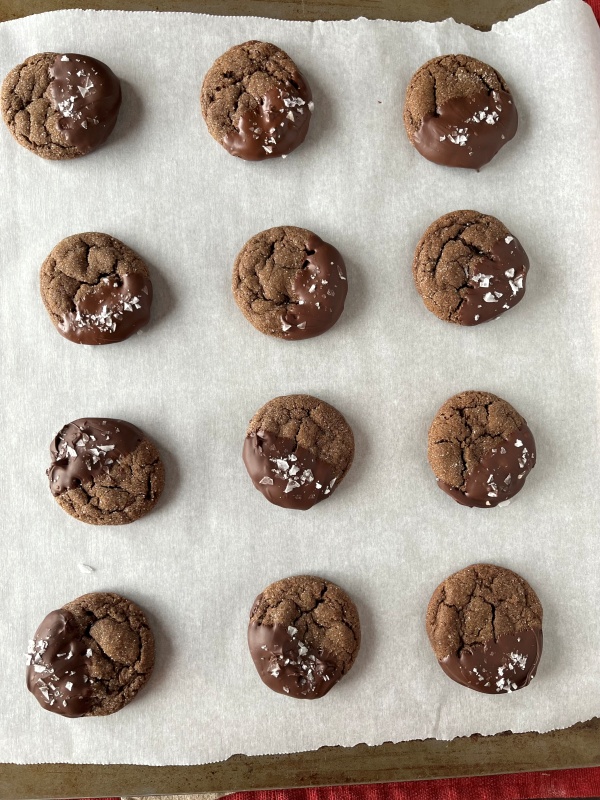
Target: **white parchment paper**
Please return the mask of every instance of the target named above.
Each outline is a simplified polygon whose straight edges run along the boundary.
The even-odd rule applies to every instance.
[[[186,764],[221,760],[234,753],[258,754],[419,738],[555,729],[600,714],[598,417],[600,197],[600,37],[590,9],[578,0],[554,0],[483,34],[451,21],[433,25],[365,21],[304,23],[180,14],[64,11],[0,25],[0,74],[39,50],[84,52],[106,61],[122,80],[125,102],[110,143],[95,154],[70,162],[48,163],[20,148],[0,125],[0,346],[1,350],[0,571],[0,761]],[[156,674],[134,703],[110,718],[68,720],[42,711],[24,687],[26,643],[47,612],[86,592],[113,589],[145,607],[157,636]],[[424,631],[424,610],[434,588],[447,574],[479,560],[514,568],[531,582],[544,604],[544,652],[537,678],[527,690],[497,697],[475,694],[449,681],[436,664]],[[246,646],[246,620],[255,595],[276,578],[306,572],[336,580],[355,598],[362,618],[363,646],[355,667],[333,692],[318,702],[294,701],[267,690],[256,674]],[[287,159],[251,165],[231,157],[210,138],[199,113],[199,89],[206,70],[227,47],[251,38],[272,40],[287,50],[311,83],[316,109],[306,143]],[[272,340],[252,329],[235,306],[229,286],[233,259],[254,233],[279,223],[308,227],[341,250],[348,266],[350,298],[336,328],[318,339],[293,343]],[[426,311],[412,284],[411,259],[421,232],[438,216],[461,207],[495,214],[518,236],[531,258],[527,295],[520,305],[497,321],[470,330],[442,323]],[[168,489],[154,513],[130,526],[98,529],[70,519],[51,498],[45,475],[50,440],[64,423],[81,416],[122,417],[142,427],[160,445],[168,473]],[[428,164],[408,143],[402,125],[402,101],[409,77],[427,58],[461,51],[490,62],[504,75],[515,96],[521,120],[516,138],[480,174]],[[73,345],[53,330],[38,293],[38,269],[51,248],[66,235],[91,230],[113,233],[138,251],[150,266],[155,288],[154,319],[145,332],[122,344],[92,348]],[[240,457],[246,424],[257,408],[273,396],[309,392],[338,406],[355,430],[357,459],[342,487],[327,501],[302,514],[272,507],[252,486]],[[447,397],[470,387],[503,395],[526,417],[538,443],[538,465],[510,507],[486,511],[461,508],[437,488],[426,459],[426,434],[433,415]],[[79,562],[95,568],[82,575]]]

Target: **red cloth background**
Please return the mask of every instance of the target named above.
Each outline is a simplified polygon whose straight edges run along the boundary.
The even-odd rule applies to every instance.
[[[600,0],[586,0],[591,7],[595,14],[597,19],[600,24]]]
[[[600,798],[600,767],[548,772],[539,772],[468,778],[380,784],[250,792],[236,793],[230,796],[231,800],[532,800],[540,798]],[[591,7],[600,24],[600,0],[586,0]]]

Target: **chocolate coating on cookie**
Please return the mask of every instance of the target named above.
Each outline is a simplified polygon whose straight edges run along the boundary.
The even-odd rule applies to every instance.
[[[300,699],[314,699],[322,697],[348,672],[354,663],[360,647],[360,624],[356,606],[344,591],[334,584],[323,579],[309,576],[295,576],[278,581],[267,587],[256,599],[250,614],[248,641],[250,652],[261,679],[273,691]]]
[[[250,41],[233,47],[217,59],[206,75],[201,89],[201,110],[210,133],[230,154],[245,160],[257,161],[287,155],[303,142],[308,131],[313,106],[310,88],[294,63],[286,53],[273,44],[257,41]]]
[[[347,293],[347,279],[344,261],[338,250],[307,229],[290,226],[281,226],[262,231],[247,242],[237,256],[233,270],[232,289],[237,305],[253,326],[263,333],[282,339],[297,340],[318,336],[331,328],[342,314]]]
[[[87,594],[48,614],[39,627],[29,645],[27,657],[27,686],[43,708],[66,717],[103,716],[116,712],[130,702],[149,679],[154,663],[154,638],[143,611],[131,601],[116,594],[103,592]]]
[[[440,665],[446,674],[459,684],[483,693],[492,694],[512,692],[528,685],[536,673],[542,650],[542,607],[535,593],[524,579],[510,570],[487,564],[475,564],[449,576],[435,591],[427,608],[426,625],[428,637]]]
[[[40,286],[43,302],[57,330],[66,338],[79,344],[98,345],[118,343],[130,337],[149,322],[153,293],[148,268],[138,255],[121,241],[103,233],[84,233],[67,237],[57,244],[41,266]]]
[[[30,57],[7,75],[2,86],[1,100],[3,117],[14,138],[23,146],[41,157],[54,160],[68,159],[84,155],[96,149],[106,141],[115,126],[121,102],[121,89],[119,80],[106,64],[89,56],[78,54],[41,53]]]
[[[496,318],[517,304],[524,296],[529,265],[528,257],[519,242],[501,222],[494,217],[468,210],[450,212],[439,218],[428,227],[416,248],[413,264],[413,275],[416,287],[427,308],[442,320],[465,326],[473,326]]]
[[[490,161],[507,142],[514,137],[518,124],[517,109],[509,89],[501,75],[489,65],[466,55],[446,55],[429,60],[412,76],[407,89],[404,110],[404,124],[410,141],[420,154],[432,162],[446,166],[479,169]]]
[[[487,508],[505,504],[520,491],[536,460],[536,448],[533,436],[524,419],[509,403],[490,393],[478,391],[468,391],[453,396],[439,410],[430,427],[428,442],[428,458],[440,487],[460,504],[472,507]]]
[[[327,497],[338,487],[350,468],[354,454],[354,438],[350,427],[340,412],[325,402],[308,395],[290,395],[275,398],[264,405],[251,420],[243,447],[243,459],[254,486],[273,504],[290,509],[306,510]]]
[[[164,486],[164,468],[156,448],[139,429],[129,423],[119,419],[83,418],[65,425],[50,445],[52,461],[47,473],[52,494],[63,509],[80,521],[100,525],[115,525],[133,522],[148,513],[156,504]]]

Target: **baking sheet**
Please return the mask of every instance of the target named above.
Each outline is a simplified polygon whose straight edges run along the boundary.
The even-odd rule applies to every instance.
[[[600,207],[598,128],[600,120],[599,35],[592,14],[580,0],[554,0],[484,34],[456,24],[370,22],[304,23],[175,14],[60,11],[0,25],[1,74],[36,51],[83,51],[108,62],[124,83],[124,102],[119,122],[107,147],[71,163],[47,163],[18,148],[5,129],[0,132],[2,425],[5,449],[0,468],[3,569],[0,584],[0,650],[3,654],[0,761],[169,764],[203,763],[242,753],[294,752],[329,745],[558,728],[600,714],[599,627],[595,605],[598,517],[598,296],[595,273]],[[157,637],[157,666],[151,683],[135,702],[111,718],[70,720],[43,713],[24,687],[24,657],[27,641],[47,611],[87,591],[114,590],[133,598],[148,611]],[[536,589],[545,608],[545,650],[536,681],[525,691],[499,697],[475,695],[448,681],[435,662],[422,628],[425,606],[434,587],[450,572],[482,559],[520,571]],[[270,692],[258,679],[245,645],[246,616],[256,594],[272,580],[305,571],[338,581],[357,600],[363,627],[363,646],[355,667],[331,694],[316,703],[295,702]],[[228,47],[251,37],[276,41],[294,58],[314,89],[315,112],[306,144],[286,160],[250,165],[229,157],[207,134],[198,109],[199,85],[209,65]],[[424,228],[441,213],[467,206],[496,215],[520,238],[532,261],[526,299],[494,323],[466,331],[442,324],[425,310],[411,283],[411,254]],[[229,294],[234,255],[252,234],[277,223],[309,227],[341,250],[349,270],[349,298],[342,320],[321,339],[294,343],[271,341],[246,323]],[[447,52],[467,52],[493,64],[510,83],[521,115],[518,136],[480,174],[446,170],[422,160],[405,139],[401,119],[404,88],[413,71],[428,58]],[[66,516],[50,496],[45,476],[49,440],[66,421],[87,415],[123,417],[142,427],[161,447],[168,473],[166,494],[154,513],[126,528],[90,528]],[[108,231],[134,247],[150,265],[156,292],[153,323],[144,333],[112,348],[77,347],[54,332],[37,292],[39,265],[62,237],[84,230]],[[303,514],[273,508],[253,489],[239,456],[246,425],[255,410],[273,395],[309,391],[342,410],[355,431],[358,457],[342,487],[326,502]],[[467,387],[500,393],[526,416],[538,443],[538,465],[510,507],[481,512],[456,506],[437,488],[426,461],[426,432],[434,412],[448,396]]]

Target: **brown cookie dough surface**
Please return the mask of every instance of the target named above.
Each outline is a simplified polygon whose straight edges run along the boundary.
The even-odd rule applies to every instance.
[[[243,460],[255,487],[272,503],[285,508],[306,510],[327,497],[337,488],[349,470],[354,456],[354,439],[351,428],[338,410],[323,401],[308,395],[290,395],[275,398],[264,405],[250,421],[243,449]]]
[[[233,47],[217,59],[206,75],[201,89],[201,110],[210,134],[231,154],[246,160],[262,160],[281,156],[285,157],[303,142],[308,131],[313,107],[311,91],[306,81],[288,55],[274,44],[257,41],[249,41]]]
[[[29,645],[27,661],[27,686],[43,708],[66,717],[103,716],[118,711],[130,702],[149,679],[154,663],[154,638],[144,613],[135,603],[114,593],[97,592],[84,595],[52,612],[42,622]]]
[[[477,691],[490,694],[510,692],[528,685],[535,675],[542,649],[542,607],[536,594],[524,579],[510,570],[487,564],[475,564],[452,575],[439,585],[431,597],[426,616],[426,629],[431,645],[442,668],[453,680]]]
[[[417,246],[413,262],[413,275],[416,287],[427,308],[440,319],[461,325],[472,326],[494,319],[516,305],[524,297],[529,260],[519,242],[497,218],[475,211],[463,210],[449,213],[439,218],[428,227]]]
[[[79,344],[96,345],[121,342],[138,331],[149,321],[152,301],[152,285],[147,267],[138,255],[120,240],[106,234],[90,232],[67,237],[57,244],[42,265],[40,275],[40,288],[43,302],[57,330],[66,338]]]
[[[536,450],[533,436],[522,416],[506,401],[488,392],[466,391],[451,397],[439,410],[430,427],[428,441],[428,454],[429,462],[441,488],[462,505],[484,508],[505,504],[521,490],[527,476],[535,464]]]
[[[15,139],[25,148],[46,159],[57,160],[70,159],[87,154],[105,142],[115,126],[121,102],[120,82],[107,65],[89,56],[78,54],[41,53],[32,56],[12,70],[3,81],[0,100],[4,120]]]
[[[517,110],[509,89],[501,75],[491,66],[469,56],[459,54],[441,56],[430,60],[420,67],[412,77],[407,88],[404,109],[404,123],[410,142],[425,158],[441,165],[477,169],[488,163],[516,133],[518,122]]]
[[[282,226],[265,230],[251,238],[244,246],[236,258],[233,272],[232,289],[236,303],[249,322],[261,332],[278,338],[292,340],[311,338],[329,330],[341,316],[347,292],[347,279],[345,265],[341,255],[335,248],[310,231],[292,226]]]
[[[248,637],[250,651],[260,677],[271,690],[297,698],[312,699],[324,696],[350,669],[354,663],[360,647],[360,622],[355,604],[340,587],[323,579],[310,576],[295,576],[272,583],[257,597],[251,610]]]
[[[123,420],[104,418],[83,418],[65,425],[52,442],[50,449],[52,462],[47,472],[51,491],[60,506],[70,515],[83,522],[98,525],[118,525],[133,522],[146,514],[154,507],[164,487],[164,468],[157,449],[138,428]]]

